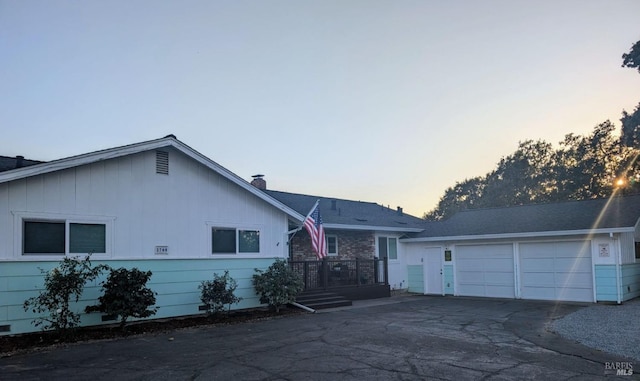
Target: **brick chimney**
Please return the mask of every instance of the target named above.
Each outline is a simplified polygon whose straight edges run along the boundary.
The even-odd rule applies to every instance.
[[[257,188],[262,190],[266,190],[267,189],[267,185],[265,180],[263,179],[264,175],[262,174],[257,174],[252,176],[253,180],[251,181],[251,185],[255,186]]]

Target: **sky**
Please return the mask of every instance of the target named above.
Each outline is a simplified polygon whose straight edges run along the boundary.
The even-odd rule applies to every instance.
[[[514,152],[520,141],[542,139],[557,145],[567,133],[586,134],[607,118],[618,125],[622,110],[632,111],[640,101],[640,74],[633,69],[621,68],[622,57],[640,37],[640,0],[519,0],[387,1],[369,0],[143,1],[64,1],[0,0],[0,154],[47,161],[172,135],[248,181],[255,174],[264,174],[269,189],[339,198],[375,202],[419,216],[433,209],[447,188],[470,177],[481,176],[494,169],[500,158]]]

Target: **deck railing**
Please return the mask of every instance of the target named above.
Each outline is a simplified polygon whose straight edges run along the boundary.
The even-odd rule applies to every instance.
[[[321,289],[325,289],[335,287],[356,287],[370,285],[388,285],[388,270],[386,258],[378,259],[356,259],[350,260],[328,259],[327,258],[317,261],[288,261],[294,272],[300,275],[304,282],[304,290]]]

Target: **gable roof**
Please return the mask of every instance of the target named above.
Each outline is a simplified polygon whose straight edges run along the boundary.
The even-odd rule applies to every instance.
[[[40,163],[20,168],[0,172],[0,184],[7,182],[44,174],[110,159],[121,157],[147,151],[171,147],[212,170],[243,189],[251,193],[285,213],[295,220],[302,221],[304,216],[256,188],[232,172],[178,140],[174,135],[169,135],[164,138],[142,142],[124,146],[107,149],[47,162]]]
[[[460,211],[447,220],[438,222],[431,222],[426,225],[424,231],[413,236],[409,241],[431,241],[445,239],[501,238],[531,236],[554,236],[572,234],[586,234],[600,232],[614,232],[633,231],[640,215],[640,195],[632,196],[617,196],[609,198],[542,204],[538,204],[498,208],[480,209]]]
[[[0,172],[2,172],[15,169],[29,166],[42,163],[41,161],[32,160],[26,159],[21,156],[14,157],[0,156]]]
[[[320,200],[319,204],[321,215],[325,229],[373,230],[382,231],[411,232],[418,232],[423,230],[424,220],[375,203],[323,197],[270,190],[262,191],[305,216],[309,213],[316,201]]]

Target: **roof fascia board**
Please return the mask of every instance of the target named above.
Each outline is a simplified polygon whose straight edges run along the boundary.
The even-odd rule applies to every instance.
[[[409,238],[401,239],[402,242],[425,242],[448,241],[480,240],[495,239],[524,238],[549,237],[575,235],[589,235],[615,233],[634,232],[634,227],[627,227],[625,228],[614,228],[590,229],[563,231],[549,231],[537,232],[515,233],[494,234],[478,235],[447,236],[433,237]]]
[[[160,139],[113,148],[92,152],[34,165],[0,173],[0,183],[6,182],[66,169],[96,162],[120,157],[141,152],[170,146],[173,139],[169,138]]]
[[[298,221],[302,221],[304,216],[246,182],[238,176],[180,141],[171,137],[167,137],[159,139],[97,151],[70,157],[0,173],[0,183],[7,182],[75,167],[152,150],[169,147],[174,148],[221,175],[232,182],[263,200]]]
[[[342,224],[328,223],[324,223],[323,226],[326,229],[331,229],[354,230],[369,230],[382,231],[405,232],[412,232],[417,233],[425,230],[421,228],[411,228],[389,227],[385,226],[365,225],[352,225]]]

